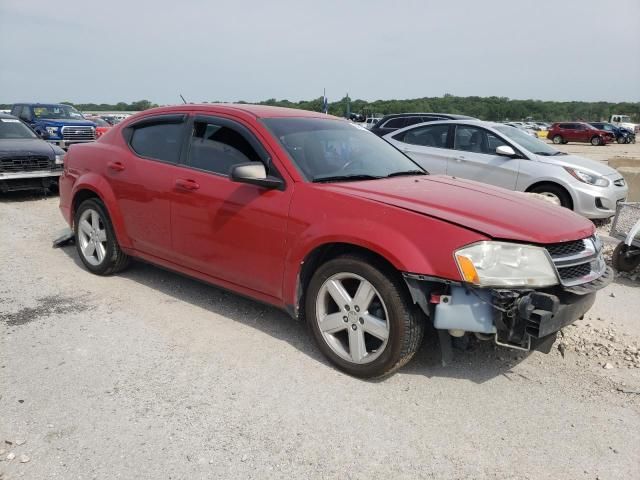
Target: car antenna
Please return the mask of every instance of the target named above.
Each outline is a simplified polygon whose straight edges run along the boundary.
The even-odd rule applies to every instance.
[[[179,95],[182,100],[184,104],[187,104],[187,102],[183,96],[181,95],[183,94],[179,94]]]

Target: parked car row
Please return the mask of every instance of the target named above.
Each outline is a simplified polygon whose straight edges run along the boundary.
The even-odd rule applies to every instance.
[[[320,351],[337,367],[355,376],[376,377],[393,371],[408,362],[420,346],[427,323],[437,329],[443,353],[450,350],[452,336],[474,335],[512,349],[549,351],[559,330],[588,312],[598,291],[612,280],[612,271],[605,263],[593,223],[565,208],[501,188],[460,177],[468,176],[491,183],[493,176],[513,190],[522,178],[564,178],[576,207],[599,214],[596,192],[607,192],[602,201],[614,202],[625,189],[614,173],[576,157],[571,159],[513,127],[463,119],[433,121],[416,124],[386,134],[386,141],[357,125],[324,114],[266,106],[204,104],[150,109],[122,122],[98,142],[74,145],[67,153],[60,183],[60,209],[75,236],[78,255],[87,270],[101,276],[123,271],[133,256],[273,305],[307,322]],[[430,174],[421,165],[448,175]]]
[[[44,141],[36,135],[34,131],[14,116],[6,114],[0,114],[0,192],[24,190],[56,188],[63,166],[64,150],[55,145]]]
[[[19,103],[13,105],[10,114],[0,114],[0,192],[20,190],[42,189],[47,190],[56,188],[62,168],[64,150],[75,144],[93,142],[107,132],[112,126],[99,116],[84,116],[72,106],[63,104]]]

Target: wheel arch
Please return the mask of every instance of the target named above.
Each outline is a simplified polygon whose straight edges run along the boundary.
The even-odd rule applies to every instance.
[[[348,254],[353,254],[361,256],[385,270],[400,275],[400,271],[390,260],[380,253],[364,246],[346,241],[333,241],[320,244],[314,247],[304,258],[300,264],[297,274],[295,290],[294,305],[287,305],[287,309],[292,316],[297,318],[300,314],[304,306],[306,290],[313,275],[319,266],[334,258]]]
[[[120,246],[126,248],[131,248],[132,244],[126,232],[123,219],[121,213],[118,209],[114,194],[106,180],[96,174],[90,173],[86,177],[82,177],[75,183],[71,197],[71,201],[70,205],[71,211],[70,216],[73,222],[78,207],[84,201],[91,198],[97,198],[102,202],[108,213],[115,232],[116,238]]]
[[[572,211],[576,204],[576,199],[574,196],[573,192],[562,183],[561,183],[556,180],[547,179],[543,180],[539,180],[525,188],[524,192],[530,192],[534,189],[546,185],[551,185],[555,187],[561,188],[562,190],[566,192],[572,203],[571,207]]]

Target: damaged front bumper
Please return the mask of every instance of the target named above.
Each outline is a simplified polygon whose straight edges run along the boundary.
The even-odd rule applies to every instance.
[[[484,338],[493,338],[497,344],[511,348],[526,350],[534,349],[549,352],[558,331],[582,317],[593,305],[597,291],[609,284],[613,278],[613,271],[608,266],[601,276],[590,282],[572,287],[557,286],[543,289],[510,289],[480,288],[456,282],[448,282],[419,275],[405,273],[404,278],[409,288],[412,298],[432,321],[435,328],[441,331],[447,331],[453,336],[460,336],[470,331]]]

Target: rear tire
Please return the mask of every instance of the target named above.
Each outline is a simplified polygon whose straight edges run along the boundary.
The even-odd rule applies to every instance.
[[[379,262],[361,255],[345,255],[330,260],[319,267],[314,274],[307,289],[305,303],[305,315],[311,334],[322,353],[338,368],[351,375],[364,378],[378,377],[389,374],[406,364],[419,348],[423,337],[425,324],[397,272]]]
[[[573,209],[573,203],[571,197],[567,191],[562,187],[558,185],[550,183],[546,183],[535,187],[529,190],[529,192],[535,193],[554,198],[559,200],[561,206],[566,208]]]
[[[602,139],[598,136],[593,136],[590,141],[591,145],[596,146],[598,146],[602,144]]]
[[[612,264],[614,268],[618,271],[625,272],[629,272],[637,268],[640,264],[640,255],[629,257],[626,255],[630,247],[622,242],[617,245],[612,254]]]
[[[555,135],[552,139],[552,142],[557,145],[559,144],[566,143],[563,138],[563,137],[559,135]]]
[[[114,230],[107,211],[102,201],[96,198],[91,198],[82,202],[75,213],[74,222],[74,229],[76,249],[81,260],[87,269],[94,274],[105,276],[121,271],[129,265],[131,258],[121,250],[116,238]]]
[[[623,144],[628,143],[626,138],[623,136],[618,136],[616,140],[618,144]]]

